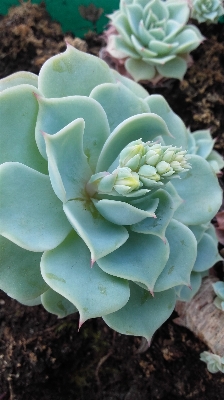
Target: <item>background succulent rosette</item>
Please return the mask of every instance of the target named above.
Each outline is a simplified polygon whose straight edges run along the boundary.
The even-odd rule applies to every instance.
[[[89,318],[102,317],[109,326],[121,333],[142,336],[150,340],[154,332],[171,314],[176,302],[176,293],[192,293],[188,286],[199,287],[202,273],[218,260],[217,241],[210,221],[220,207],[222,195],[215,173],[203,156],[192,153],[189,163],[191,167],[183,169],[180,165],[188,147],[188,133],[183,122],[171,109],[163,97],[158,95],[149,96],[142,87],[112,70],[100,59],[80,52],[69,45],[66,52],[51,58],[43,66],[38,77],[28,72],[18,72],[0,81],[1,143],[0,189],[1,247],[0,288],[23,304],[31,305],[42,304],[50,312],[62,317],[78,311],[80,315],[80,325]],[[140,176],[140,169],[136,169],[136,159],[143,160],[137,151],[132,158],[127,146],[140,141],[144,146],[162,146],[158,157],[166,157],[167,161],[158,167],[160,161],[153,162],[150,154],[151,165],[147,165],[147,173]],[[118,174],[121,168],[127,168],[130,174],[140,179],[139,186],[133,187],[133,180]],[[173,169],[179,163],[181,180],[171,171],[173,159]],[[108,189],[108,180],[113,179],[113,188]],[[150,178],[146,176],[149,170],[155,172]],[[121,154],[128,155],[128,160],[122,158]],[[121,159],[129,164],[120,165]]]
[[[102,57],[108,60],[108,54],[112,59],[116,67],[122,74],[124,69],[135,81],[149,81],[156,83],[163,78],[173,78],[182,79],[186,72],[188,66],[191,62],[190,52],[198,47],[204,38],[196,26],[187,23],[190,16],[190,9],[188,1],[180,0],[168,0],[165,2],[161,0],[121,0],[119,9],[112,13],[109,17],[111,21],[109,29],[104,33],[108,44],[102,53]]]
[[[191,0],[190,4],[191,8],[191,17],[197,20],[199,23],[206,22],[207,24],[216,23],[218,22],[219,17],[223,15],[224,13],[223,1],[221,0]]]

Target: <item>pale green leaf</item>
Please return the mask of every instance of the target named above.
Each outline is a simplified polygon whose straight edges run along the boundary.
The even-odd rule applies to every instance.
[[[68,202],[64,206],[64,210],[67,217],[73,227],[87,245],[91,253],[91,258],[92,262],[112,252],[124,244],[128,238],[128,231],[122,226],[118,226],[104,219],[92,203],[91,199],[83,197],[80,197]]]
[[[51,186],[49,177],[19,163],[6,163],[0,166],[0,196],[1,200],[0,213],[0,233],[5,237],[17,244],[19,246],[28,250],[38,252],[54,248],[63,241],[72,228],[68,222],[63,212],[61,201],[56,196]]]
[[[153,292],[155,282],[165,266],[169,256],[169,245],[165,243],[159,238],[153,235],[147,235],[130,232],[129,238],[124,245],[115,251],[97,261],[100,267],[106,272],[116,276],[145,284],[150,291]]]
[[[204,224],[211,220],[218,211],[222,202],[222,191],[219,185],[216,175],[210,166],[208,162],[199,156],[195,155],[192,155],[189,161],[192,167],[189,171],[181,173],[181,179],[173,179],[172,183],[180,196],[184,201],[175,212],[174,217],[180,221],[187,225],[191,225]]]
[[[39,75],[38,86],[39,89],[44,96],[50,98],[72,96],[77,95],[88,96],[94,87],[102,83],[113,83],[114,81],[113,75],[110,69],[106,63],[98,58],[86,53],[80,51],[68,44],[67,50],[66,51],[47,60],[42,67]]]
[[[181,223],[173,219],[168,226],[166,232],[166,237],[168,241],[170,248],[170,253],[169,258],[166,265],[155,284],[155,292],[160,291],[166,290],[177,285],[190,285],[190,277],[197,255],[197,243],[195,237],[191,231],[191,230]]]
[[[2,236],[0,236],[0,289],[7,293],[11,297],[23,303],[36,298],[48,289],[48,286],[43,279],[40,272],[40,262],[42,253],[28,251],[21,248]]]
[[[47,173],[47,164],[40,154],[35,141],[35,131],[36,119],[38,111],[38,103],[33,93],[38,93],[36,87],[29,85],[20,85],[3,91],[0,95],[0,118],[1,122],[0,139],[1,146],[0,157],[0,163],[9,162],[20,162],[42,173]]]
[[[115,84],[102,84],[97,87],[91,92],[90,97],[94,99],[100,103],[106,113],[110,127],[111,132],[122,122],[133,115],[151,112],[148,106],[144,101],[144,100],[138,97],[130,90],[121,83]]]
[[[83,147],[89,163],[91,167],[94,171],[100,152],[106,140],[110,133],[110,130],[106,114],[100,104],[93,99],[83,96],[76,96],[72,97],[55,99],[46,99],[42,97],[38,97],[39,105],[39,111],[37,119],[36,130],[35,132],[37,144],[42,155],[46,158],[45,142],[41,131],[43,131],[51,135],[56,133],[71,122],[78,118],[83,118],[85,122],[85,128],[83,140]]]
[[[44,308],[49,312],[56,315],[60,318],[62,318],[74,313],[78,311],[76,307],[71,302],[61,295],[50,288],[47,291],[41,295],[41,302]]]
[[[79,118],[67,125],[64,129],[53,135],[44,134],[48,159],[48,165],[51,182],[53,189],[61,201],[65,202],[76,197],[79,197],[83,191],[87,183],[91,176],[91,170],[88,164],[87,159],[83,152],[83,143],[84,123],[83,119]]]
[[[63,243],[54,250],[45,252],[41,261],[41,271],[44,278],[51,288],[71,302],[78,310],[80,314],[80,325],[89,318],[99,317],[117,310],[124,306],[128,301],[130,292],[128,282],[105,273],[95,264],[91,269],[90,264],[90,253],[85,244],[79,236],[73,232]]]
[[[131,294],[128,303],[118,311],[103,317],[104,320],[109,327],[123,334],[129,335],[142,336],[146,338],[149,342],[151,340],[154,333],[170,316],[175,306],[176,296],[173,289],[156,294],[153,298],[150,293],[137,285],[133,283],[130,283]]]

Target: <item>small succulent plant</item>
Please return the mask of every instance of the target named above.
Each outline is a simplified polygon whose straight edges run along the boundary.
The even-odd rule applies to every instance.
[[[212,285],[215,293],[217,296],[214,301],[214,305],[219,309],[223,311],[224,311],[224,282],[220,281],[218,281]]]
[[[224,357],[220,357],[220,356],[207,351],[205,351],[200,354],[200,360],[206,363],[209,372],[214,373],[220,372],[224,373]]]
[[[79,311],[81,324],[90,318],[102,317],[110,327],[124,334],[143,336],[149,341],[155,331],[169,316],[174,308],[176,300],[176,288],[189,285],[193,268],[197,274],[211,266],[217,258],[217,241],[209,222],[219,209],[222,199],[222,194],[217,178],[208,162],[198,154],[188,155],[188,132],[183,122],[171,109],[163,97],[158,95],[149,95],[141,86],[110,69],[105,62],[93,56],[80,52],[68,44],[66,52],[50,58],[43,66],[38,77],[28,72],[18,72],[0,81],[1,142],[0,191],[1,200],[0,213],[1,252],[0,267],[0,288],[23,304],[31,305],[42,304],[49,311],[61,317]]]
[[[218,22],[219,17],[221,17],[224,13],[223,1],[221,0],[191,0],[191,17],[195,19],[200,23],[205,22],[209,24]]]
[[[156,84],[162,77],[182,79],[187,70],[187,66],[190,60],[189,53],[200,45],[203,39],[203,37],[198,29],[193,25],[187,24],[190,13],[190,9],[187,1],[177,0],[168,0],[165,2],[161,0],[121,0],[119,9],[109,16],[111,22],[108,34],[108,43],[106,49],[106,53],[110,54],[114,60],[118,60],[119,64],[124,66],[129,75],[136,81],[151,81]]]

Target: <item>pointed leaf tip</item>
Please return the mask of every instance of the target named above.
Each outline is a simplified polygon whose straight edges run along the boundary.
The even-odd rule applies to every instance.
[[[96,260],[92,259],[91,258],[91,263],[90,264],[91,268],[92,268]]]

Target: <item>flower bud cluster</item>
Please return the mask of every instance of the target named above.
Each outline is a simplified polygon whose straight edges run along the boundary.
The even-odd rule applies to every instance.
[[[150,142],[145,143],[140,139],[130,143],[121,151],[119,159],[119,165],[111,174],[107,172],[101,172],[92,176],[88,183],[94,192],[112,194],[128,195],[130,193],[138,190],[143,186],[149,189],[153,188],[167,182],[166,178],[171,178],[179,175],[180,172],[188,170],[192,167],[186,162],[189,157],[183,149],[172,146],[164,146],[160,143]],[[149,190],[144,190],[145,193]]]

